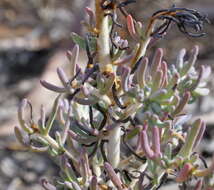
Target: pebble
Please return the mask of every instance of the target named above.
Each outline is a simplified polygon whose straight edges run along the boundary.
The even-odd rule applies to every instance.
[[[0,168],[3,174],[8,177],[12,178],[16,176],[19,169],[19,168],[16,164],[11,158],[7,157],[6,157],[1,161],[0,166]]]
[[[210,141],[212,142],[205,140],[204,141],[203,140],[201,144],[202,150],[212,153],[214,152],[214,140]]]
[[[22,172],[24,173],[23,176],[22,175],[24,181],[28,183],[32,183],[31,184],[35,182],[37,182],[37,180],[38,176],[33,172]]]
[[[29,159],[26,163],[26,167],[29,169],[34,171],[39,174],[44,172],[47,167],[47,166],[44,160],[42,159],[40,158],[42,157],[33,157],[33,159],[32,157],[30,161]]]
[[[22,181],[18,178],[14,178],[9,185],[8,184],[7,190],[19,190],[17,189],[22,183]]]

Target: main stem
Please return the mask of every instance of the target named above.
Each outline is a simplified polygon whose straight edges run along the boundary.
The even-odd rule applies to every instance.
[[[96,15],[96,29],[98,32],[97,49],[99,65],[101,72],[113,72],[112,67],[110,55],[110,33],[109,20],[109,16],[105,16],[105,12],[104,11],[101,7],[101,0],[97,0],[95,1]]]
[[[110,55],[110,33],[109,18],[110,17],[105,15],[105,10],[102,9],[101,4],[101,0],[97,0],[95,1],[96,15],[96,30],[98,31],[97,50],[99,65],[101,73],[112,73],[113,71]],[[111,167],[115,168],[119,165],[120,159],[120,137],[121,129],[122,128],[118,127],[111,131],[108,137],[109,143],[108,141],[107,150],[107,156],[108,162],[113,166]]]
[[[120,162],[120,148],[121,132],[121,127],[119,126],[117,127],[110,132],[108,139],[109,140],[107,148],[107,157],[108,161],[112,166],[113,168],[117,168]]]

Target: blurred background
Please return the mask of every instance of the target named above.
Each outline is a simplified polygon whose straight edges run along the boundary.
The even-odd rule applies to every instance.
[[[17,106],[20,100],[24,97],[28,98],[32,103],[34,107],[34,114],[38,113],[39,107],[43,103],[48,111],[56,96],[39,85],[39,79],[44,79],[55,83],[59,82],[55,72],[57,67],[62,66],[66,66],[67,61],[65,55],[66,50],[70,49],[74,46],[69,33],[74,32],[79,34],[83,34],[83,30],[81,22],[86,16],[84,11],[84,7],[89,6],[93,7],[90,0],[0,0],[0,190],[41,190],[38,181],[41,176],[51,177],[57,174],[58,169],[47,155],[36,154],[27,152],[16,142],[13,132],[13,128],[17,124]],[[164,47],[165,57],[168,63],[173,63],[179,50],[185,47],[188,51],[197,43],[200,47],[200,55],[197,64],[205,64],[213,67],[214,57],[214,0],[137,0],[137,4],[130,4],[128,11],[134,15],[137,20],[142,21],[142,23],[157,10],[168,8],[175,4],[178,6],[193,8],[208,14],[211,24],[205,26],[206,36],[201,38],[191,38],[182,34],[174,27],[168,31],[168,34],[153,47],[149,55],[153,53],[156,47]],[[195,105],[190,108],[196,115],[202,115],[208,125],[206,134],[200,148],[203,155],[209,159],[214,151],[214,92],[214,79],[212,74],[209,83],[211,90],[210,95],[199,100]],[[80,62],[84,63],[85,54],[82,54]]]

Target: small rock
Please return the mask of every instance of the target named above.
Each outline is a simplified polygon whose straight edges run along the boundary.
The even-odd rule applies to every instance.
[[[28,160],[32,158],[32,156],[33,155],[29,154],[29,152],[14,152],[13,154],[13,158],[19,162],[23,162]]]
[[[17,173],[19,168],[18,167],[16,164],[11,158],[7,157],[3,159],[0,164],[0,168],[3,174],[6,176],[11,178],[16,176]]]
[[[18,178],[14,178],[9,185],[8,184],[7,190],[17,190],[19,187],[21,183],[22,185],[22,181]]]
[[[202,113],[210,113],[214,108],[214,99],[212,95],[213,94],[206,96],[206,98],[203,98],[202,104],[201,105],[201,109]]]
[[[26,167],[29,169],[34,171],[38,174],[40,174],[44,172],[47,168],[47,163],[46,165],[45,160],[40,157],[36,156],[34,157],[33,157],[29,160],[26,162]]]
[[[214,140],[210,141],[212,142],[205,140],[204,141],[203,140],[201,144],[202,150],[212,153],[213,151],[214,153]]]
[[[32,183],[36,181],[37,179],[37,175],[33,172],[24,172],[23,176],[22,177],[24,181],[28,183]]]
[[[31,185],[31,190],[45,190],[41,187],[42,186],[37,184],[32,186]]]

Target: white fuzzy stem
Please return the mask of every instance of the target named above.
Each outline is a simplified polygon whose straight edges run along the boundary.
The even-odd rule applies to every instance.
[[[113,168],[117,168],[119,164],[120,160],[120,144],[121,132],[121,128],[119,127],[114,128],[116,129],[111,130],[109,136],[108,140],[109,140],[107,148],[107,158],[108,162],[112,165]]]
[[[106,71],[106,67],[111,63],[110,56],[110,40],[109,36],[110,32],[109,22],[109,18],[108,16],[104,16],[102,21],[100,30],[99,37],[97,42],[99,55],[99,65],[102,72],[105,71]]]

